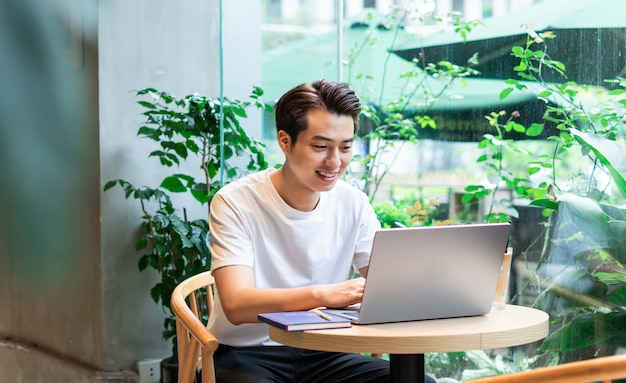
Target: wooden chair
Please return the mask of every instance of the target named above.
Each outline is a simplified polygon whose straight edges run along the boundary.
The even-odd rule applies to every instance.
[[[218,346],[218,339],[208,330],[205,322],[206,318],[202,314],[202,305],[206,304],[207,310],[209,314],[213,306],[213,299],[215,287],[213,276],[207,271],[188,278],[182,282],[174,289],[171,299],[171,306],[176,318],[176,326],[179,366],[178,383],[190,383],[195,382],[197,374],[201,369],[202,383],[215,383],[215,372],[213,362],[213,355]],[[206,296],[206,302],[203,301]]]
[[[199,370],[201,371],[202,383],[215,383],[215,373],[213,361],[213,355],[219,344],[215,336],[207,329],[205,321],[202,316],[201,302],[198,301],[198,293],[205,289],[207,312],[209,314],[213,306],[215,287],[213,276],[208,271],[190,277],[179,284],[174,290],[171,297],[171,306],[176,318],[176,326],[179,366],[178,383],[194,383]],[[381,357],[383,354],[372,354],[373,357]]]
[[[468,381],[468,383],[562,383],[588,383],[595,382],[610,383],[613,379],[626,378],[626,353],[621,355],[607,356],[567,363],[555,366],[539,368],[533,370],[479,379]]]

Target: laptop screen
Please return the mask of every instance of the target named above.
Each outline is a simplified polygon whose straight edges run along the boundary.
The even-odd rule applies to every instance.
[[[510,228],[510,223],[478,224],[380,229],[375,236],[358,323],[365,324],[482,315],[490,311],[502,260],[507,247]]]

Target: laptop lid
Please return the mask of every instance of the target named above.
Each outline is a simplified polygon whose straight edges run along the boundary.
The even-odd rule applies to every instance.
[[[382,229],[375,234],[365,287],[358,318],[354,323],[368,324],[482,315],[490,311],[503,258],[507,247],[510,223],[497,223]]]

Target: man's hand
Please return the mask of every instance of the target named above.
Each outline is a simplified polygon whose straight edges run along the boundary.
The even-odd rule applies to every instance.
[[[327,303],[322,305],[327,307],[334,308],[344,307],[361,302],[365,283],[365,278],[360,277],[358,278],[352,279],[336,284],[319,286],[324,292],[321,298]]]

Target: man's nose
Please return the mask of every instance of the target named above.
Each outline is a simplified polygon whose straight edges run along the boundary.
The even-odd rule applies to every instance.
[[[334,167],[338,167],[341,163],[341,155],[338,149],[330,149],[328,152],[326,159],[327,164],[328,164]]]

